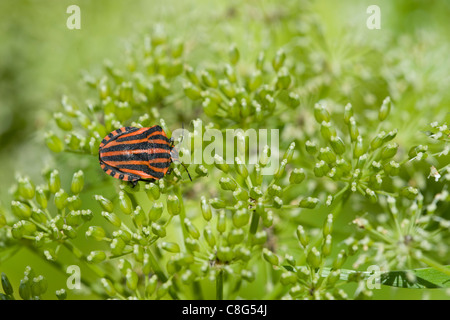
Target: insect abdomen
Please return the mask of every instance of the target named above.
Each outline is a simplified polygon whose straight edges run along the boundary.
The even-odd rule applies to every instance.
[[[104,139],[100,148],[99,155],[100,161],[104,163],[107,167],[113,168],[125,175],[122,180],[133,180],[126,176],[127,174],[140,177],[142,179],[161,179],[166,174],[171,163],[171,147],[168,139],[163,130],[158,126],[154,126],[149,128],[139,128],[127,127],[119,129],[113,132]]]

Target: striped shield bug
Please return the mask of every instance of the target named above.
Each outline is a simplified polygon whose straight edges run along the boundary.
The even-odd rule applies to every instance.
[[[117,179],[125,181],[129,181],[136,185],[139,180],[157,180],[161,179],[169,172],[169,168],[172,162],[179,161],[178,152],[174,147],[174,143],[173,139],[168,139],[166,134],[160,126],[156,125],[155,126],[142,128],[132,127],[122,127],[108,134],[102,141],[99,147],[99,160],[101,168],[108,174]],[[186,167],[181,163],[186,170],[191,180],[192,179]]]

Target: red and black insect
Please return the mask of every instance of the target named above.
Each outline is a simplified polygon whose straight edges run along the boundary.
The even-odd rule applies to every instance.
[[[151,127],[138,128],[134,127],[123,127],[108,134],[102,141],[99,148],[99,160],[101,168],[108,174],[117,179],[125,181],[129,181],[136,185],[139,180],[158,180],[164,177],[168,173],[170,165],[174,161],[178,161],[178,153],[174,147],[174,143],[172,139],[168,139],[165,133],[160,126],[156,125]],[[186,170],[191,180],[190,173]]]

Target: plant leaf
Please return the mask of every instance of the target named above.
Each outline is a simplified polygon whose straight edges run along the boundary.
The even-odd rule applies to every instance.
[[[408,271],[393,271],[381,274],[381,283],[385,285],[406,288],[450,288],[450,276],[447,275],[433,268],[422,268],[409,271],[416,277],[415,281],[409,280],[407,275]],[[450,266],[446,266],[446,268],[450,269]]]
[[[401,271],[397,271],[381,272],[381,283],[384,285],[405,288],[429,288],[427,289],[436,288],[450,288],[450,276],[434,268],[422,268],[418,269]],[[345,269],[341,269],[340,280],[358,279],[362,280],[369,279],[369,277],[374,275],[371,272],[357,271]],[[331,269],[324,269],[322,273],[322,277],[326,277],[329,273]],[[446,266],[444,267],[450,270],[450,266]]]

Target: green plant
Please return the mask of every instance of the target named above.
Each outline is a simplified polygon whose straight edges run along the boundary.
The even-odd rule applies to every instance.
[[[371,275],[367,267],[377,264],[381,273],[380,283],[390,286],[430,288],[448,288],[450,219],[448,122],[444,107],[435,106],[436,114],[429,114],[418,105],[408,116],[419,126],[413,129],[400,125],[407,106],[404,96],[413,95],[414,87],[402,74],[404,66],[399,59],[397,50],[351,42],[352,50],[363,50],[386,62],[392,74],[375,64],[366,67],[371,71],[356,72],[364,58],[358,58],[353,66],[346,56],[328,57],[329,51],[316,46],[322,37],[316,20],[307,11],[303,28],[291,32],[301,39],[311,33],[312,47],[293,40],[275,51],[245,56],[236,44],[229,45],[223,58],[199,64],[192,56],[188,44],[160,31],[145,36],[134,44],[121,63],[106,61],[100,74],[84,74],[87,97],[64,95],[42,140],[54,154],[56,168],[43,169],[41,181],[19,174],[11,190],[11,202],[0,211],[0,261],[5,261],[20,248],[27,248],[64,273],[68,263],[81,266],[81,284],[96,298],[144,299],[352,299],[372,297],[376,293],[365,286]],[[99,144],[108,133],[123,126],[150,126],[158,123],[170,137],[176,128],[185,125],[189,133],[177,141],[187,155],[211,151],[212,141],[195,141],[211,128],[225,134],[227,129],[276,129],[280,132],[279,151],[267,144],[259,151],[256,163],[249,163],[251,148],[248,137],[238,133],[234,138],[237,145],[223,144],[233,151],[233,164],[227,163],[219,153],[213,155],[214,162],[187,164],[194,182],[187,180],[183,167],[175,163],[173,171],[160,180],[151,182],[140,181],[136,186],[113,179],[101,171],[97,160]],[[39,283],[39,290],[31,294],[24,293],[25,280],[18,288],[22,299],[41,297],[47,291],[42,279],[25,274],[27,278]],[[270,174],[262,174],[276,152],[281,154],[277,168]],[[13,298],[13,290],[5,275],[1,275],[5,299]],[[57,298],[71,297],[70,290],[57,290]],[[352,96],[345,88],[364,86]],[[413,112],[423,115],[426,121],[414,118]]]

